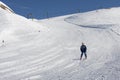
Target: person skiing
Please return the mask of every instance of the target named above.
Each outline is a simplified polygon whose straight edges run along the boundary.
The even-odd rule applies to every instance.
[[[3,43],[6,41],[2,40],[2,44]]]
[[[85,59],[87,59],[87,54],[86,53],[87,49],[86,45],[82,42],[82,44],[80,48],[81,52],[80,61],[82,59],[83,53],[85,55]]]

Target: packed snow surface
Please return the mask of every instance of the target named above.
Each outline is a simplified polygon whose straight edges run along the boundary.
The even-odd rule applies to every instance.
[[[21,16],[15,14],[11,14],[4,10],[0,8],[0,42],[1,40],[0,47],[0,80],[120,80],[120,25],[120,8],[105,9],[88,12],[69,15],[53,18],[42,20],[32,21],[25,18]],[[79,60],[80,56],[80,46],[83,41],[86,45],[88,50],[87,51],[88,59],[86,60]]]

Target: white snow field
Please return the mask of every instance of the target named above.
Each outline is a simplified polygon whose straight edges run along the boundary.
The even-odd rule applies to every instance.
[[[58,17],[42,20],[38,20],[34,22],[16,14],[10,13],[0,8],[0,80],[120,80],[120,25],[120,8],[103,9],[84,13],[81,13],[69,15]],[[88,59],[86,60],[79,60],[80,56],[80,47],[82,42],[84,42],[87,46],[87,51]],[[4,43],[2,42],[4,39]]]

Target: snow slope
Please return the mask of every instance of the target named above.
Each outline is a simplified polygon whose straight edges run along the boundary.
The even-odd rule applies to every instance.
[[[35,22],[28,20],[25,18],[21,16],[15,14],[11,14],[1,9],[0,10],[0,39],[1,41],[0,46],[1,44],[0,51],[0,80],[120,80],[120,62],[119,64],[120,58],[119,50],[120,46],[120,22],[119,24],[120,19],[119,16],[120,8],[114,8],[110,9],[107,9],[76,14],[58,17],[49,19],[50,20],[39,20]],[[88,59],[84,61],[79,61],[79,59],[80,53],[79,48],[82,42],[83,42],[87,45],[88,49],[87,53],[88,55]],[[5,43],[2,43],[2,40],[5,40]]]
[[[6,11],[14,13],[14,11],[9,7],[7,5],[0,1],[0,7],[6,10]]]

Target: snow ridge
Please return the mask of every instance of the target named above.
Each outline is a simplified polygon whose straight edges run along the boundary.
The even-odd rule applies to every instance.
[[[14,11],[9,7],[7,5],[0,1],[0,7],[5,10],[9,12],[10,12],[14,13]]]

